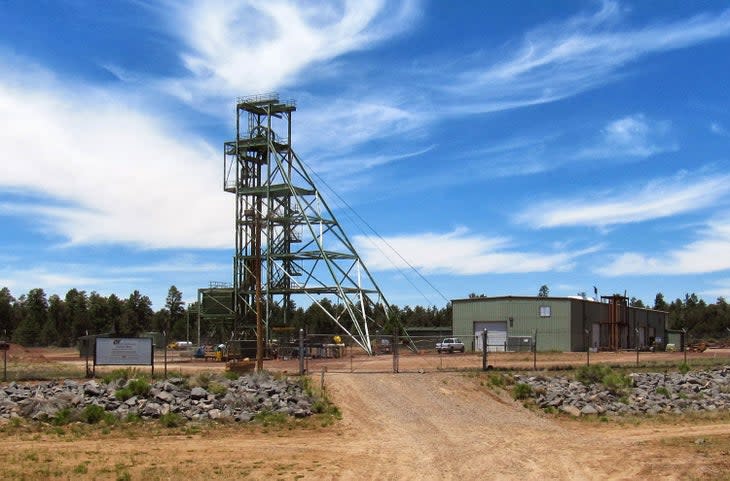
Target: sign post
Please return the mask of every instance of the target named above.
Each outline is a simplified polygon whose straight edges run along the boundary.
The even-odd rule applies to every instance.
[[[3,382],[7,381],[7,353],[10,347],[9,343],[4,341],[0,341],[0,348],[3,352],[3,356],[4,360],[3,365]]]
[[[152,368],[152,375],[154,375],[154,348],[152,338],[107,338],[97,337],[95,341],[94,358],[94,376],[96,365],[150,365]]]

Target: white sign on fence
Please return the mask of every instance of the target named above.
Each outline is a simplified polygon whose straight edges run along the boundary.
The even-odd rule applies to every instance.
[[[153,361],[153,347],[151,338],[96,338],[95,353],[95,365],[152,365]]]

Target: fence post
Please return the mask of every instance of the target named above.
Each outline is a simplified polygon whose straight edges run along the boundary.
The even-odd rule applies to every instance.
[[[393,358],[393,372],[398,374],[399,370],[399,342],[398,329],[397,327],[392,340],[393,344],[392,348],[393,354],[392,352]]]
[[[167,335],[166,331],[163,331],[164,349],[164,370],[163,368],[164,374],[164,379],[167,379]],[[153,358],[154,356],[154,349],[153,351]]]
[[[686,328],[682,328],[682,333],[681,340],[682,348],[684,355],[684,363],[686,366],[687,362],[687,341],[686,336],[687,332]]]
[[[484,371],[488,370],[488,359],[487,348],[488,350],[487,341],[488,338],[487,329],[484,329],[482,335],[482,344],[483,350],[482,359],[482,368]]]
[[[536,356],[537,350],[536,346],[537,340],[537,329],[534,329],[533,334],[533,370],[536,370]]]
[[[587,360],[587,366],[590,366],[590,336],[589,332],[591,332],[587,329],[584,329],[585,337],[586,348]]]
[[[636,354],[636,365],[638,368],[639,364],[639,354],[640,350],[639,341],[639,329],[635,327],[635,334]]]
[[[299,374],[300,376],[304,374],[304,332],[303,328],[300,328],[299,333]]]

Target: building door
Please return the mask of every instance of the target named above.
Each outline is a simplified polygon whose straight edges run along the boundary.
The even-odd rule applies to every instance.
[[[501,321],[497,321],[485,322],[479,321],[474,323],[475,351],[483,351],[483,331],[487,329],[487,352],[504,352],[505,350],[507,339],[507,322]]]
[[[597,351],[600,346],[600,324],[598,323],[593,323],[592,326],[592,337],[591,346],[590,346],[593,350]]]

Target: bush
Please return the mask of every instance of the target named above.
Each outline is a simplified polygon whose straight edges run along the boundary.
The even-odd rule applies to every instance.
[[[138,396],[145,396],[149,393],[150,389],[150,384],[144,379],[133,379],[128,382],[126,387],[131,391],[133,395]]]
[[[587,366],[582,366],[578,368],[575,375],[576,379],[585,385],[590,385],[602,382],[607,375],[613,373],[612,369],[609,366],[598,364]]]
[[[108,384],[116,380],[126,381],[130,379],[137,379],[146,377],[146,374],[142,373],[139,369],[135,368],[125,368],[121,369],[116,369],[111,372],[106,374],[101,377],[104,383]]]
[[[106,412],[103,406],[93,404],[87,406],[81,413],[81,420],[89,424],[96,424],[103,420],[107,421],[109,423],[113,423],[113,415]]]
[[[658,394],[668,398],[670,395],[669,390],[664,386],[660,386],[656,388],[655,392]]]
[[[172,428],[182,426],[185,422],[185,418],[178,414],[173,412],[169,412],[161,416],[160,416],[159,420],[162,425],[167,428]]]
[[[690,366],[686,363],[682,362],[678,367],[678,371],[682,374],[687,374],[690,370]]]
[[[488,378],[489,380],[489,384],[492,386],[501,388],[505,386],[505,384],[506,384],[504,375],[500,373],[491,373]]]
[[[619,393],[625,388],[629,387],[631,384],[631,379],[621,373],[610,372],[603,377],[602,382],[608,390],[614,393]]]
[[[226,386],[220,383],[216,382],[210,382],[207,389],[208,392],[217,396],[217,395],[221,395],[227,393],[228,389]]]
[[[114,395],[116,399],[123,402],[129,399],[133,396],[131,389],[127,387],[115,391]]]
[[[56,426],[61,426],[66,425],[73,421],[73,417],[74,412],[69,408],[63,408],[56,413],[51,420],[52,424]]]
[[[518,400],[522,400],[526,399],[531,396],[533,392],[532,388],[529,384],[523,383],[519,383],[514,386],[513,394],[514,398]]]

